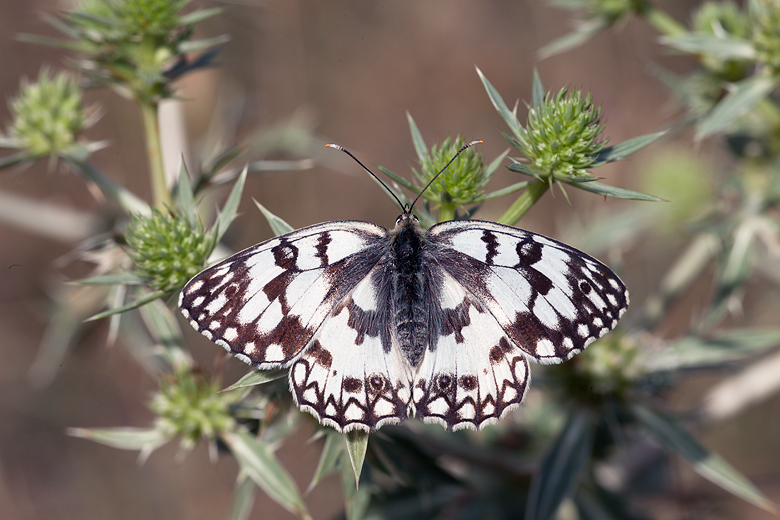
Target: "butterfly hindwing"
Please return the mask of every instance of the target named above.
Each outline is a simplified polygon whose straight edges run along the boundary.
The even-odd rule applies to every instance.
[[[412,396],[417,417],[426,422],[437,422],[450,429],[470,428],[477,429],[495,422],[521,402],[530,379],[526,357],[507,335],[489,311],[446,272],[440,271],[430,276],[438,278],[439,294],[434,310],[440,314],[440,329],[422,360],[415,377]]]
[[[399,348],[393,347],[390,329],[389,287],[386,281],[384,265],[379,265],[336,305],[300,358],[292,365],[290,376],[291,389],[298,405],[315,416],[323,423],[342,431],[358,428],[375,430],[385,423],[397,423],[406,418],[410,396],[411,368],[406,362]]]
[[[304,228],[272,239],[247,249],[205,270],[193,278],[181,292],[179,306],[194,328],[244,361],[263,369],[289,365],[310,341],[338,301],[365,277],[377,262],[384,249],[385,229],[370,223],[347,221],[335,221]]]
[[[532,358],[542,363],[558,363],[582,351],[587,345],[613,328],[628,305],[628,293],[622,281],[600,262],[582,252],[541,235],[490,222],[476,221],[450,221],[433,226],[428,233],[433,255],[441,266],[471,294],[484,304],[513,342]]]

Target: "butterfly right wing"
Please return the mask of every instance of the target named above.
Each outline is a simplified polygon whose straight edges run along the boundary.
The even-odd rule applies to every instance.
[[[432,304],[432,322],[438,328],[417,370],[413,386],[412,397],[416,417],[424,422],[440,424],[446,428],[456,430],[463,428],[478,429],[497,421],[519,405],[530,382],[530,372],[526,357],[483,303],[466,289],[446,271],[434,265],[429,274],[439,288],[438,297]]]
[[[481,221],[451,221],[438,224],[429,230],[428,238],[440,266],[489,310],[513,342],[531,358],[541,363],[560,363],[585,349],[588,345],[614,328],[629,304],[628,291],[622,281],[605,265],[581,251],[541,235],[504,225]]]
[[[374,224],[354,221],[334,221],[300,229],[249,248],[201,272],[188,282],[180,294],[179,307],[194,328],[238,358],[261,369],[288,366],[310,342],[335,305],[360,282],[377,263],[386,249],[385,243],[386,229]]]

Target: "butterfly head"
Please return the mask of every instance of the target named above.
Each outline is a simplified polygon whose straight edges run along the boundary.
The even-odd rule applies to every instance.
[[[416,215],[413,214],[411,208],[409,204],[405,204],[403,213],[397,217],[396,222],[396,226],[415,225],[419,226],[419,221]]]

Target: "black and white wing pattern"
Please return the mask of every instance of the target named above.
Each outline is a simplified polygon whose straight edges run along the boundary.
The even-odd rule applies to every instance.
[[[447,272],[469,293],[481,301],[508,336],[526,355],[543,364],[559,363],[581,352],[588,345],[614,328],[629,304],[628,291],[620,279],[606,266],[581,251],[544,236],[508,226],[482,221],[450,221],[433,226],[428,233],[434,257],[443,270]]]
[[[607,267],[582,252],[540,235],[487,221],[447,221],[424,232],[407,209],[391,231],[373,224],[350,221],[330,222],[298,230],[247,249],[197,275],[182,290],[179,306],[194,328],[246,362],[259,368],[290,367],[289,385],[298,406],[339,431],[358,429],[370,431],[412,416],[453,429],[478,428],[493,423],[520,404],[530,381],[528,358],[545,364],[565,361],[613,328],[628,305],[628,294],[622,282]]]
[[[390,320],[382,313],[374,283],[383,270],[376,268],[386,251],[387,229],[370,223],[336,221],[304,228],[275,238],[244,250],[196,275],[181,292],[179,302],[181,311],[195,329],[243,361],[260,369],[293,366],[290,373],[290,385],[297,404],[323,422],[340,430],[355,428],[376,429],[386,422],[397,423],[406,417],[410,392],[408,371],[397,350],[388,348]]]
[[[589,344],[615,327],[628,305],[628,292],[619,278],[601,263],[580,251],[543,236],[515,228],[484,221],[450,221],[433,226],[426,234],[432,277],[438,277],[439,295],[437,305],[441,308],[442,326],[436,341],[432,342],[417,372],[413,387],[413,402],[418,417],[427,422],[437,422],[449,428],[477,428],[493,423],[520,403],[530,381],[527,358],[546,364],[561,362],[582,351]]]

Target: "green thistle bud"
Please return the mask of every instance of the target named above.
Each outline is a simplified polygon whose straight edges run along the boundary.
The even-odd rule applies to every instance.
[[[596,348],[588,348],[583,353],[583,358],[578,369],[582,375],[594,382],[594,390],[602,394],[618,394],[631,387],[631,383],[639,377],[641,370],[639,363],[639,350],[635,342],[620,334],[611,334],[609,337],[599,343]]]
[[[19,95],[9,102],[14,121],[8,131],[9,137],[17,142],[18,147],[27,151],[31,157],[72,155],[84,148],[77,144],[78,135],[88,126],[88,119],[82,105],[82,93],[76,80],[63,73],[52,75],[46,70],[41,70],[37,82],[22,81]]]
[[[559,90],[557,95],[547,94],[539,105],[531,107],[526,127],[520,129],[518,140],[519,149],[531,163],[541,179],[572,180],[576,181],[578,177],[587,175],[587,170],[597,159],[598,155],[606,145],[606,141],[599,139],[604,129],[600,119],[600,108],[594,107],[589,93],[584,98],[580,91],[575,91],[568,95],[568,88]]]
[[[179,26],[179,11],[192,0],[114,0],[112,6],[116,18],[121,22],[121,26],[128,35],[134,35],[140,39],[148,35],[165,35]]]
[[[194,447],[199,439],[203,438],[213,443],[219,433],[233,430],[235,423],[230,414],[230,407],[241,394],[235,392],[219,393],[220,387],[200,373],[194,372],[188,368],[179,371],[174,375],[162,379],[160,390],[152,397],[149,407],[158,416],[156,426],[168,437],[181,436],[181,447],[188,451]]]
[[[772,74],[780,74],[780,2],[774,1],[757,1],[750,5],[755,7],[753,11],[753,32],[752,39],[756,54],[756,61],[766,66]]]
[[[698,32],[712,34],[716,28],[721,28],[731,35],[741,38],[747,38],[750,33],[750,25],[748,19],[740,8],[735,2],[729,1],[706,2],[694,13],[693,20],[693,27]]]
[[[199,223],[192,227],[184,218],[172,216],[153,209],[151,216],[135,216],[126,234],[126,240],[131,249],[129,254],[135,265],[135,274],[147,280],[148,285],[154,289],[168,293],[179,290],[183,285],[203,268],[214,247],[213,238],[205,232]]]
[[[211,58],[207,56],[190,60],[191,53],[205,50],[226,40],[222,38],[197,40],[191,38],[195,24],[217,14],[220,9],[209,9],[180,13],[192,0],[81,0],[74,10],[64,15],[64,19],[56,27],[66,28],[66,33],[74,39],[81,56],[77,63],[86,76],[95,84],[111,86],[121,94],[148,102],[155,102],[173,95],[173,81],[182,74],[208,65]],[[52,45],[71,48],[73,44],[46,41]]]
[[[482,188],[489,179],[486,174],[481,155],[472,147],[461,153],[433,183],[427,191],[423,193],[423,198],[428,201],[436,207],[462,207],[473,203],[479,199],[483,192]],[[426,158],[422,163],[420,171],[413,169],[422,189],[440,171],[444,168],[466,142],[459,136],[453,143],[448,137],[440,146],[432,146]]]
[[[550,376],[557,380],[554,384],[569,397],[578,401],[595,402],[608,398],[625,400],[637,379],[641,376],[640,351],[636,342],[618,333],[612,333],[607,337],[590,346],[573,360],[558,366],[550,367]]]
[[[602,19],[605,23],[610,24],[614,23],[636,11],[638,2],[635,0],[591,0],[586,7],[587,18],[591,19],[595,18]]]

